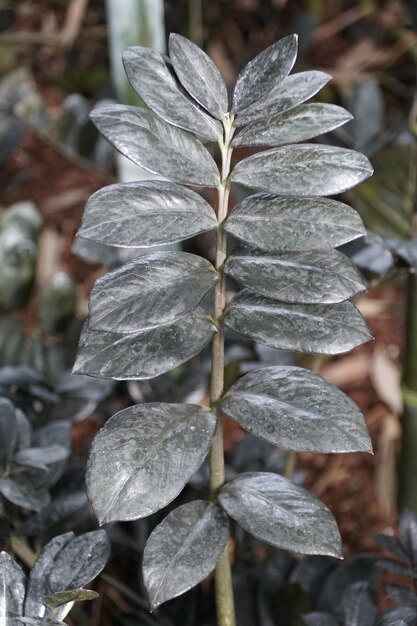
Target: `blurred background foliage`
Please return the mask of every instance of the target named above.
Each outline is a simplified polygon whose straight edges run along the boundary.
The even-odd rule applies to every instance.
[[[301,49],[295,70],[322,69],[335,77],[317,98],[346,106],[356,119],[323,140],[364,151],[373,163],[376,175],[345,196],[361,213],[368,229],[368,237],[345,248],[369,281],[369,292],[356,302],[372,330],[376,341],[342,357],[305,359],[304,363],[350,394],[365,413],[376,454],[284,456],[283,452],[244,433],[230,422],[225,423],[228,472],[266,469],[287,474],[311,488],[333,510],[340,526],[348,559],[343,567],[321,557],[300,560],[269,549],[237,530],[234,550],[239,625],[286,626],[302,624],[300,613],[315,610],[334,614],[339,624],[374,624],[377,603],[382,616],[375,623],[384,625],[401,618],[408,624],[417,624],[415,582],[417,523],[413,517],[402,517],[399,548],[388,541],[376,544],[372,536],[378,532],[396,533],[398,504],[417,510],[417,221],[416,212],[417,164],[417,4],[415,0],[168,0],[155,18],[161,30],[156,40],[139,6],[156,7],[159,3],[135,1],[132,33],[121,33],[127,44],[156,45],[162,50],[169,32],[180,32],[204,48],[218,66],[231,91],[240,68],[279,37],[298,32]],[[90,288],[106,267],[115,267],[130,258],[126,251],[74,241],[86,200],[95,190],[123,175],[119,159],[88,121],[89,110],[107,100],[133,101],[117,70],[117,34],[122,18],[122,0],[0,0],[0,402],[2,426],[14,415],[18,426],[15,442],[1,456],[7,459],[0,482],[1,544],[28,568],[43,545],[58,533],[91,531],[97,527],[84,490],[85,461],[93,435],[109,416],[130,403],[148,401],[205,401],[210,363],[208,352],[153,382],[114,383],[70,375]],[[211,582],[149,615],[139,573],[141,554],[148,532],[160,521],[159,513],[148,520],[108,527],[114,556],[94,588],[102,593],[99,601],[73,609],[67,621],[74,626],[119,625],[208,626],[213,625]],[[294,363],[298,356],[253,344],[230,334],[226,339],[226,378],[229,385],[241,374],[261,364]],[[377,558],[386,549],[406,560],[407,580],[381,578]],[[351,599],[353,589],[363,608],[361,621],[348,621],[340,601],[344,589]],[[204,466],[181,496],[182,501],[205,496],[207,470]],[[212,259],[212,235],[201,235],[184,245]],[[391,575],[400,575],[401,566],[391,566]],[[235,202],[243,194],[238,188],[234,193]]]

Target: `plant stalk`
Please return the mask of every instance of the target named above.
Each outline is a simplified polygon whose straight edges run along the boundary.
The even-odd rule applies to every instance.
[[[220,276],[214,292],[214,319],[218,330],[212,342],[212,361],[210,387],[210,403],[212,411],[217,415],[217,423],[210,453],[210,495],[212,500],[216,501],[218,491],[225,481],[224,461],[223,423],[219,407],[224,387],[224,331],[223,318],[226,301],[225,276],[223,268],[227,253],[227,238],[223,227],[227,214],[230,190],[228,178],[230,171],[230,166],[232,149],[230,145],[234,130],[233,118],[226,117],[224,123],[224,142],[221,143],[222,163],[221,182],[218,188],[218,223],[215,266]],[[228,547],[226,547],[217,565],[215,572],[215,588],[218,626],[236,626],[231,568]]]

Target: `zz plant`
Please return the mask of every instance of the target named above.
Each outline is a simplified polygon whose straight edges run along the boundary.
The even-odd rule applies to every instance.
[[[210,453],[210,499],[185,504],[170,513],[151,534],[143,558],[143,574],[152,609],[196,585],[216,567],[216,598],[219,625],[235,625],[230,563],[228,558],[229,516],[249,532],[275,546],[300,553],[341,556],[341,544],[336,522],[328,509],[309,492],[276,474],[251,472],[225,483],[222,420],[224,412],[257,436],[290,451],[344,452],[370,451],[371,446],[362,415],[351,400],[316,374],[298,367],[281,366],[260,368],[242,377],[224,394],[224,327],[250,339],[273,347],[310,353],[341,354],[371,338],[365,322],[349,298],[365,289],[362,279],[348,258],[334,248],[365,234],[360,218],[348,205],[326,197],[344,192],[372,174],[368,158],[354,151],[322,144],[296,144],[338,127],[352,118],[342,107],[326,104],[303,104],[327,83],[331,76],[316,70],[289,75],[297,55],[297,36],[284,37],[249,63],[238,77],[230,111],[226,87],[216,67],[202,50],[180,35],[170,35],[169,59],[150,49],[135,46],[124,51],[124,63],[130,82],[150,109],[114,105],[94,111],[92,117],[100,132],[123,154],[147,170],[170,179],[115,184],[95,192],[88,203],[78,236],[105,244],[136,248],[170,244],[213,229],[217,232],[215,263],[179,250],[146,253],[96,281],[90,297],[90,315],[82,333],[75,372],[121,380],[154,378],[195,356],[212,341],[210,408],[188,404],[151,403],[132,406],[114,415],[95,437],[86,474],[89,497],[101,523],[146,517],[171,503]],[[260,191],[244,199],[227,215],[232,182]],[[248,156],[232,167],[233,149],[243,146],[280,146]],[[191,186],[217,188],[217,213]],[[227,304],[226,300],[226,274],[245,287]],[[221,156],[220,171],[205,143],[217,141]],[[211,315],[198,305],[214,289],[214,308]],[[228,235],[235,237],[243,243],[227,258]]]

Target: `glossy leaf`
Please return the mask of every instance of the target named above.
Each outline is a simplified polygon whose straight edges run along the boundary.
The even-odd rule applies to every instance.
[[[348,257],[337,251],[331,250],[320,253],[316,252],[291,253],[284,255],[270,255],[262,251],[242,247],[235,250],[228,258],[225,265],[225,270],[227,274],[243,285],[264,296],[284,302],[297,303],[337,303],[348,299],[354,295],[365,290],[366,286],[360,274]]]
[[[120,333],[130,332],[150,328],[173,322],[195,308],[206,294],[213,288],[218,279],[215,269],[208,261],[198,256],[182,252],[156,252],[136,258],[129,263],[97,280],[90,294],[90,310],[89,325],[91,329],[110,330],[116,329]]]
[[[150,48],[135,46],[126,49],[123,53],[123,61],[127,76],[133,87],[143,100],[153,111],[167,122],[189,131],[206,140],[217,141],[222,135],[222,126],[199,108],[189,99],[181,91],[163,56],[158,52]]]
[[[224,486],[219,493],[219,501],[228,514],[240,524],[246,531],[276,547],[305,554],[322,554],[341,557],[341,541],[336,522],[328,508],[306,490],[279,475],[265,472],[251,472],[241,475]]]
[[[21,625],[28,626],[66,626],[65,622],[55,620],[51,620],[42,618],[37,618],[26,617],[15,620],[12,620],[11,626],[23,626]]]
[[[202,464],[210,446],[216,422],[215,416],[206,409],[195,405],[151,403],[134,406],[119,412],[109,420],[94,439],[88,464],[87,477],[87,487],[90,499],[101,524],[113,521],[132,520],[147,516],[164,507],[179,494],[192,475]]]
[[[329,453],[361,451],[372,451],[372,447],[363,417],[357,406],[348,396],[316,374],[308,370],[290,366],[275,366],[255,370],[240,378],[229,390],[221,404],[222,410],[234,419],[248,431],[282,448],[299,452],[322,452]]]
[[[313,103],[299,106],[285,113],[275,115],[264,120],[257,121],[242,128],[233,140],[232,145],[236,147],[245,146],[262,146],[292,144],[301,141],[305,141],[335,129],[352,119],[352,115],[341,107],[335,105],[322,103]]]
[[[208,343],[216,332],[216,327],[203,310],[198,308],[175,322],[150,329],[127,334],[107,331],[93,331],[85,324],[80,338],[79,351],[73,372],[94,376],[119,380],[130,380],[151,378],[159,375],[185,362],[200,352]]]
[[[48,591],[47,595],[56,593],[62,591],[77,590],[85,586],[99,574],[105,566],[109,557],[110,549],[110,544],[106,533],[103,529],[82,534],[82,535],[73,538],[63,546],[54,559],[54,566],[49,576]]]
[[[349,301],[331,305],[305,305],[281,303],[258,295],[245,289],[232,300],[226,312],[225,321],[226,326],[240,334],[275,348],[322,354],[341,354],[373,338],[358,310]]]
[[[49,503],[50,497],[46,488],[36,485],[24,474],[14,474],[9,477],[0,479],[0,493],[8,500],[14,504],[21,507],[38,512]]]
[[[162,181],[143,181],[110,185],[99,190],[91,196],[87,203],[78,236],[87,239],[110,245],[122,247],[149,247],[164,244],[174,243],[216,228],[217,220],[212,207],[198,194],[193,191],[176,184]]]
[[[248,187],[278,194],[282,196],[326,196],[338,194],[351,188],[369,177],[373,170],[367,158],[360,153],[348,149],[332,146],[309,144],[300,144],[281,147],[259,153],[240,161],[235,167],[231,175],[231,180]]]
[[[5,398],[0,398],[0,470],[2,470],[11,459],[17,442],[18,432],[18,425],[13,404]]]
[[[169,38],[169,53],[174,69],[182,84],[195,100],[215,117],[222,120],[228,109],[228,96],[227,89],[221,74],[208,55],[199,47],[187,39],[177,34],[171,34]]]
[[[160,119],[151,111],[123,105],[114,105],[94,110],[90,115],[94,123],[107,140],[120,152],[132,161],[146,170],[169,178],[176,182],[193,185],[213,187],[217,186],[219,182],[219,173],[216,165],[211,155],[201,142],[188,133],[173,126]]]
[[[196,585],[209,575],[216,565],[227,543],[229,532],[229,525],[227,516],[220,508],[208,502],[199,500],[186,504],[172,511],[156,528],[149,537],[143,556],[143,570],[144,582],[148,592],[152,611],[164,602],[178,596]]]
[[[274,89],[264,92],[265,95],[244,109],[238,112],[234,123],[239,127],[245,126],[251,123],[283,113],[295,107],[304,102],[316,94],[331,78],[329,74],[319,71],[308,71],[294,74],[286,78]]]
[[[72,602],[81,601],[90,601],[95,599],[100,596],[98,593],[92,590],[80,589],[74,589],[74,590],[58,592],[48,595],[44,597],[44,604],[50,608],[55,609]]]
[[[54,567],[56,557],[66,544],[76,537],[72,531],[55,537],[46,544],[37,558],[33,567],[29,575],[25,603],[24,612],[26,616],[43,618],[45,614],[45,606],[43,600],[44,596],[49,592],[48,585],[49,577]]]
[[[24,572],[14,559],[5,552],[0,552],[0,626],[10,626],[12,618],[16,618],[22,615],[26,581]]]
[[[298,39],[297,35],[290,35],[276,42],[263,51],[246,65],[238,77],[234,91],[233,102],[233,111],[240,111],[253,103],[263,99],[264,94],[269,93],[280,84],[283,79],[289,74],[296,60]]]
[[[280,253],[295,252],[303,252],[313,250],[327,250],[367,234],[361,219],[357,212],[347,205],[332,199],[322,198],[281,198],[275,195],[264,193],[259,193],[247,198],[235,207],[225,225],[225,230],[236,237],[252,246],[270,252]]]

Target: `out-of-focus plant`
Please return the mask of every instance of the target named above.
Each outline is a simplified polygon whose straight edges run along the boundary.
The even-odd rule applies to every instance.
[[[235,622],[228,547],[228,515],[260,539],[296,552],[341,555],[340,537],[331,512],[308,492],[276,474],[251,471],[225,483],[222,412],[227,413],[249,431],[285,449],[330,452],[369,451],[371,446],[362,415],[352,401],[317,375],[298,367],[269,367],[250,372],[224,393],[224,327],[253,340],[278,348],[330,354],[345,352],[371,338],[363,319],[348,299],[365,288],[349,259],[332,249],[363,234],[360,217],[347,205],[321,197],[345,191],[372,174],[368,159],[355,151],[328,146],[291,143],[312,138],[350,120],[350,114],[334,105],[301,105],[329,81],[329,75],[314,71],[288,76],[296,59],[297,39],[294,35],[278,42],[247,65],[238,78],[231,112],[224,82],[212,61],[196,46],[179,35],[170,36],[170,61],[152,49],[132,47],[123,56],[130,82],[152,111],[119,105],[94,111],[93,120],[101,131],[127,158],[176,182],[147,181],[113,185],[97,192],[88,203],[79,236],[121,247],[154,246],[179,241],[208,230],[217,229],[215,266],[195,255],[179,252],[157,252],[142,256],[98,280],[91,293],[89,318],[82,334],[75,372],[117,379],[145,379],[155,377],[194,357],[212,340],[210,409],[191,404],[156,403],[137,405],[114,415],[95,439],[89,461],[87,480],[89,495],[101,523],[142,518],[163,508],[177,496],[210,451],[210,501],[198,500],[177,508],[151,533],[143,561],[144,578],[153,608],[195,586],[216,566],[216,594],[219,625],[232,626]],[[228,218],[228,201],[232,181],[262,191],[238,204]],[[234,147],[283,145],[245,159],[231,167]],[[218,188],[218,216],[203,198],[182,184]],[[226,273],[246,287],[226,304]],[[221,153],[221,172],[201,140],[217,142]],[[246,244],[227,258],[226,245],[230,233]],[[197,305],[214,289],[214,309],[212,317]]]
[[[66,626],[62,621],[71,609],[74,602],[94,599],[99,594],[82,588],[97,577],[106,565],[110,552],[109,542],[105,532],[101,530],[84,534],[77,537],[71,532],[56,537],[46,544],[34,562],[28,578],[23,570],[10,555],[4,552],[0,553],[0,615],[3,624],[10,626],[28,625],[33,626]]]

